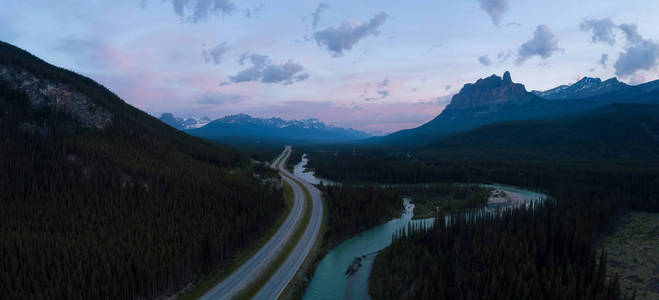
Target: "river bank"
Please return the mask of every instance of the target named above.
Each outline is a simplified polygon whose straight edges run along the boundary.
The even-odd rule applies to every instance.
[[[301,161],[296,164],[293,169],[293,174],[298,177],[312,184],[317,185],[321,183],[324,185],[336,185],[337,183],[333,181],[315,176],[315,171],[307,169],[308,159],[307,153],[301,156]]]
[[[392,240],[393,234],[405,228],[410,224],[422,224],[429,227],[434,222],[434,218],[419,219],[413,220],[415,207],[410,198],[403,198],[403,203],[405,210],[400,217],[391,220],[383,224],[367,230],[353,237],[346,240],[330,250],[320,261],[303,296],[304,300],[329,299],[370,299],[368,292],[368,280],[375,257],[379,251],[389,246]],[[517,188],[500,185],[486,185],[494,191],[499,191],[496,196],[501,197],[505,195],[506,201],[496,200],[500,203],[508,203],[512,205],[519,205],[519,197],[526,199],[527,203],[546,198],[545,195]],[[351,268],[350,273],[346,274],[347,268]],[[506,206],[499,206],[495,209],[502,209]],[[486,205],[483,210],[489,210]],[[358,261],[356,268],[354,261]],[[507,201],[514,198],[514,201]]]
[[[325,242],[324,248],[326,252],[318,263],[301,299],[370,299],[368,292],[368,279],[372,268],[373,262],[379,251],[387,247],[391,244],[393,234],[405,228],[410,224],[422,224],[427,227],[433,224],[435,218],[414,219],[415,213],[415,206],[413,197],[401,197],[402,205],[404,209],[400,216],[392,219],[380,225],[370,228],[342,241],[337,245],[329,245]],[[470,184],[481,192],[485,190],[485,195],[479,195],[479,205],[474,209],[486,211],[500,210],[531,203],[547,197],[546,195],[506,185],[492,185]],[[331,185],[335,186],[339,183],[316,177],[314,171],[306,169],[308,158],[304,153],[300,162],[294,166],[294,174],[313,184]],[[389,188],[392,192],[406,185],[373,186],[372,188]],[[412,186],[418,188],[431,188],[435,184],[420,184]],[[447,189],[454,189],[449,184]],[[435,215],[431,212],[428,216]]]

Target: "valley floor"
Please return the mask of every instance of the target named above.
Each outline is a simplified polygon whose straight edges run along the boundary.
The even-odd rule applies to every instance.
[[[621,284],[621,289],[624,296],[631,296],[634,290],[636,291],[636,299],[659,299],[659,213],[632,212],[623,217],[618,228],[614,233],[603,240],[600,250],[606,251],[608,255],[607,271],[610,276],[618,274]]]

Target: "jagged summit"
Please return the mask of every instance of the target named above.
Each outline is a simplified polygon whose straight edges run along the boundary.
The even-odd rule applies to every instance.
[[[367,133],[349,128],[344,128],[328,125],[317,119],[285,120],[276,117],[270,118],[263,118],[253,117],[247,114],[242,113],[227,116],[217,119],[199,128],[194,128],[186,130],[190,134],[206,138],[241,137],[266,138],[281,138],[289,140],[293,140],[319,142],[341,142],[365,138],[369,136]]]
[[[505,71],[503,75],[503,79],[504,83],[508,83],[506,84],[512,83],[512,81],[511,76],[509,71]]]
[[[526,89],[523,84],[514,83],[511,78],[510,72],[506,71],[502,77],[495,75],[482,79],[477,80],[475,83],[465,84],[458,94],[453,97],[451,102],[446,108],[446,110],[460,110],[476,108],[505,103],[517,100],[529,98],[530,94]]]
[[[313,118],[297,120],[284,120],[278,117],[268,118],[256,118],[244,113],[229,115],[213,121],[215,123],[238,124],[247,124],[260,125],[273,126],[279,128],[294,127],[303,128],[324,129],[335,128],[334,126],[328,125],[317,119]]]
[[[626,89],[631,86],[619,81],[616,77],[603,81],[600,78],[584,77],[578,81],[570,85],[562,85],[558,87],[544,91],[532,91],[532,93],[542,98],[549,99],[578,99],[601,95]]]
[[[613,78],[603,81],[598,78],[584,77],[574,84],[561,86],[551,90],[543,92],[536,91],[528,92],[523,84],[513,83],[510,72],[505,72],[502,77],[495,75],[480,79],[474,83],[466,84],[453,98],[450,104],[436,117],[430,121],[416,128],[398,131],[379,139],[373,139],[372,143],[387,143],[405,145],[422,144],[434,139],[438,139],[454,133],[493,123],[515,120],[531,120],[544,119],[577,113],[600,108],[615,103],[656,103],[659,98],[659,80],[635,86],[630,86]],[[553,99],[563,99],[558,101]]]
[[[171,113],[163,113],[159,118],[160,120],[174,128],[181,130],[187,129],[198,128],[204,126],[212,121],[211,119],[207,117],[197,118],[193,117],[185,118],[180,118],[176,117]]]

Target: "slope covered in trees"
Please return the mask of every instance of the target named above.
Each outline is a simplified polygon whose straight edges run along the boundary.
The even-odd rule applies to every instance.
[[[570,189],[553,201],[548,201],[533,208],[522,208],[499,215],[493,214],[478,217],[474,223],[471,216],[459,215],[447,223],[440,217],[431,228],[409,227],[406,234],[402,233],[395,237],[391,245],[376,257],[369,281],[370,295],[377,299],[621,299],[618,278],[606,278],[606,253],[596,257],[594,245],[594,235],[615,216],[617,210],[616,199],[605,193],[592,192],[581,189]]]
[[[360,186],[348,184],[337,186],[325,186],[323,189],[329,212],[328,228],[326,232],[326,243],[331,247],[337,243],[360,232],[396,217],[399,217],[403,209],[401,195],[397,190],[367,186]]]
[[[488,125],[469,131],[455,134],[430,145],[420,151],[419,156],[430,158],[449,155],[456,156],[455,152],[462,156],[472,156],[507,157],[513,159],[557,159],[570,162],[577,160],[589,160],[607,163],[634,163],[659,165],[659,104],[616,104],[593,111],[555,119],[505,122]]]
[[[588,95],[573,94],[566,99],[544,99],[526,91],[523,85],[512,82],[510,75],[507,71],[502,78],[495,75],[465,85],[452,99],[450,104],[434,119],[416,128],[402,130],[383,137],[373,138],[365,140],[363,144],[395,145],[412,149],[434,142],[451,134],[472,129],[493,123],[517,120],[539,120],[553,118],[600,109],[606,106],[618,103],[652,103],[657,104],[659,100],[659,80],[649,82],[634,86],[616,86]]]
[[[382,183],[495,182],[527,187],[545,192],[555,199],[532,210],[509,211],[500,217],[490,216],[474,223],[460,217],[449,224],[439,223],[429,230],[415,228],[410,236],[400,234],[391,246],[377,256],[373,269],[370,288],[371,296],[377,299],[527,299],[619,299],[620,291],[615,278],[606,278],[605,257],[596,256],[595,246],[600,236],[611,228],[618,216],[628,209],[659,212],[659,170],[655,135],[657,128],[657,105],[626,104],[615,105],[591,112],[546,121],[517,121],[490,125],[449,137],[429,146],[419,153],[405,152],[399,148],[365,147],[342,145],[309,147],[310,163],[318,175],[326,178]]]
[[[0,44],[0,190],[0,299],[120,299],[153,298],[181,289],[204,272],[221,266],[265,232],[283,210],[284,204],[281,192],[274,171],[253,164],[241,154],[189,136],[170,127],[125,103],[114,94],[90,79],[50,65],[24,51],[4,43]]]
[[[566,184],[580,184],[618,191],[628,191],[630,195],[649,195],[645,198],[633,196],[624,199],[634,208],[659,212],[659,201],[655,193],[659,184],[659,106],[652,104],[621,104],[610,106],[594,111],[556,119],[532,121],[515,121],[493,124],[450,136],[426,147],[417,153],[403,152],[396,148],[378,147],[363,147],[346,145],[307,147],[304,151],[310,154],[310,165],[319,176],[334,180],[345,180],[358,182],[409,183],[452,182],[497,182],[546,190],[552,190]]]

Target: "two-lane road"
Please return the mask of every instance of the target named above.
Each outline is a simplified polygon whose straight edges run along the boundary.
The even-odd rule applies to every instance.
[[[312,211],[307,227],[296,245],[283,263],[255,296],[256,299],[276,299],[284,290],[302,264],[313,246],[318,236],[323,216],[323,208],[319,191],[312,185],[296,177],[286,170],[286,162],[291,152],[291,147],[287,146],[280,156],[273,162],[272,167],[279,170],[283,180],[292,187],[294,194],[294,202],[293,207],[281,226],[265,245],[229,276],[199,299],[231,299],[259,276],[277,256],[284,246],[292,237],[294,231],[303,218],[305,207],[306,188],[312,199]]]

